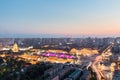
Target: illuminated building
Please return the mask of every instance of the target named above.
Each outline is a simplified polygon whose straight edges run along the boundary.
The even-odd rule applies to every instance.
[[[16,42],[13,46],[12,51],[15,52],[19,52],[19,49],[17,44]]]

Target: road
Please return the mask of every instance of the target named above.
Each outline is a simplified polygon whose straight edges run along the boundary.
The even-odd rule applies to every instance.
[[[101,55],[97,56],[94,60],[92,64],[92,68],[95,72],[97,75],[97,80],[102,80],[103,77],[105,80],[105,77],[102,72],[98,69],[97,69],[96,65],[97,63],[102,61],[102,54],[103,55],[110,49],[111,49],[114,44],[112,44],[108,46],[101,54]]]

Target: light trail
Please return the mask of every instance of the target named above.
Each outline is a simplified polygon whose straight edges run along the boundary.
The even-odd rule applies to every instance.
[[[102,72],[98,69],[97,68],[95,65],[99,62],[102,61],[102,55],[104,55],[105,53],[106,52],[113,47],[114,44],[112,44],[108,46],[101,54],[101,55],[97,56],[92,64],[92,69],[96,72],[97,76],[97,80],[101,80],[103,76],[104,80],[105,78],[105,77]]]

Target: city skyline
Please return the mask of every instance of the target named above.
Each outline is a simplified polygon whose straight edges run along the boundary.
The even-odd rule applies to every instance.
[[[7,1],[1,0],[0,3],[0,34],[27,34],[31,35],[36,34],[50,34],[58,36],[62,35],[83,36],[99,36],[97,37],[104,36],[119,36],[120,30],[120,25],[119,21],[120,17],[120,13],[119,9],[120,7],[119,3],[120,1],[118,0],[99,0],[101,1],[95,0],[73,0],[59,0],[61,1],[55,0],[35,0],[37,1],[23,0],[18,1],[14,0],[5,0]]]

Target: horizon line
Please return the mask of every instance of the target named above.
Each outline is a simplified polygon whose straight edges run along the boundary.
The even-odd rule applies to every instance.
[[[79,34],[47,34],[43,33],[35,34],[31,34],[17,33],[18,34],[13,33],[7,34],[9,33],[0,33],[0,38],[69,38],[67,37],[74,38],[85,38],[89,37],[96,38],[101,38],[112,37],[110,38],[120,37],[119,34],[115,35],[94,35],[88,34],[90,35],[83,34],[85,35]]]

